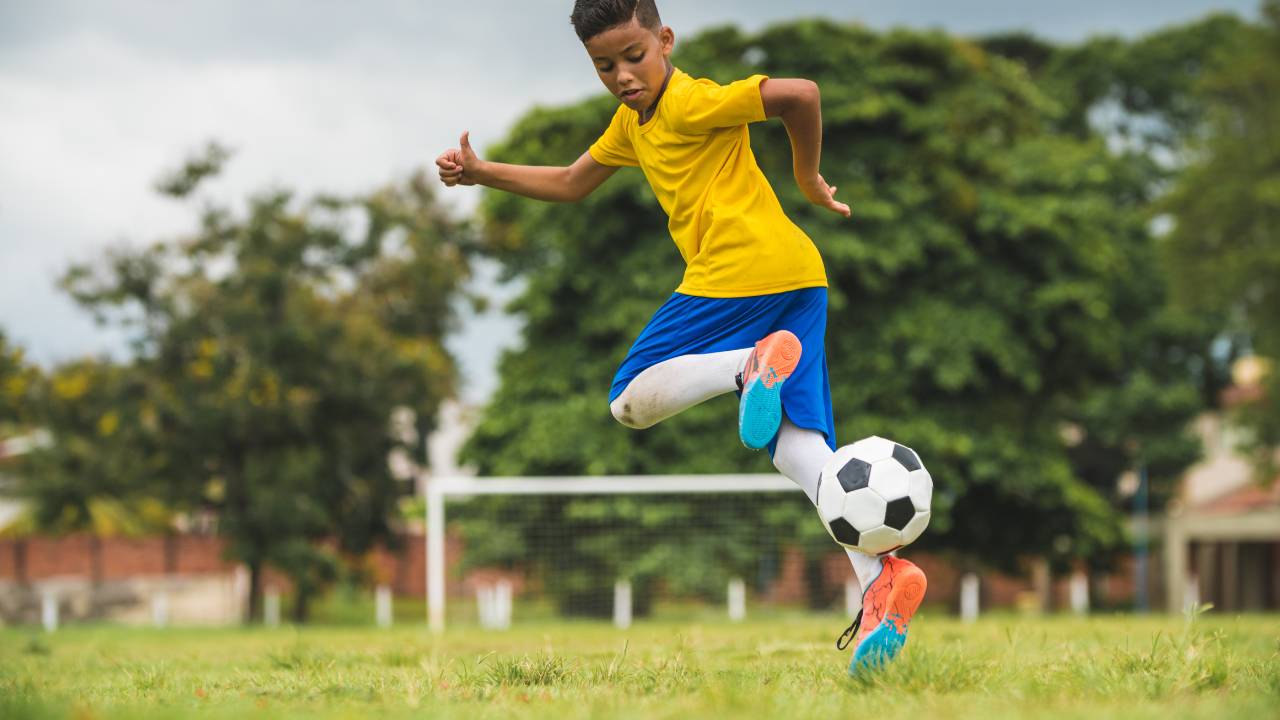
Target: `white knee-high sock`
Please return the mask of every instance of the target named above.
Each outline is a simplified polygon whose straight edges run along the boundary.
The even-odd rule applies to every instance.
[[[792,423],[789,418],[784,417],[779,430],[778,440],[773,459],[774,466],[784,475],[800,486],[813,504],[817,505],[817,488],[822,469],[834,453],[828,446],[822,433],[813,430],[800,428]]]
[[[784,417],[780,429],[773,461],[776,468],[784,475],[800,486],[813,504],[817,505],[817,486],[822,469],[834,453],[828,446],[822,434],[813,430],[800,428]],[[863,592],[882,570],[882,560],[877,557],[846,549],[849,558]]]
[[[679,356],[653,365],[637,375],[611,404],[612,415],[622,424],[639,429],[647,428],[686,409],[716,396],[737,390],[735,377],[741,370],[752,347],[722,352]]]

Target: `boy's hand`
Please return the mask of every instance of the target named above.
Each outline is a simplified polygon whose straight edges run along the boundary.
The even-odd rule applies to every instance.
[[[448,150],[443,153],[437,158],[436,163],[439,168],[440,179],[443,184],[450,187],[458,185],[470,186],[478,183],[477,175],[480,169],[482,162],[472,148],[469,142],[469,131],[463,133],[460,138],[460,147]]]
[[[851,211],[848,205],[834,199],[834,195],[837,189],[835,186],[829,186],[821,175],[815,175],[811,181],[798,183],[806,198],[813,204],[840,214],[846,218],[851,217]]]

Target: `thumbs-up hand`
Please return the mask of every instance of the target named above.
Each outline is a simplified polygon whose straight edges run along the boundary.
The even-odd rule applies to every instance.
[[[437,158],[436,163],[439,169],[439,175],[442,183],[447,186],[452,187],[460,184],[466,186],[475,185],[477,181],[476,174],[481,162],[471,145],[469,141],[469,131],[461,133],[460,142],[460,147],[447,150]]]

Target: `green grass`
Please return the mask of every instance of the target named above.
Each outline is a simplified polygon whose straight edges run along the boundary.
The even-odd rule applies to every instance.
[[[1258,720],[1280,716],[1280,616],[1203,616],[1189,624],[1183,618],[1114,616],[1089,619],[993,617],[968,626],[943,616],[924,614],[913,623],[911,640],[899,661],[867,682],[845,677],[848,654],[835,652],[832,642],[844,625],[838,617],[777,618],[743,623],[640,623],[625,633],[594,623],[533,623],[505,632],[458,629],[435,639],[418,626],[395,629],[323,628],[264,630],[149,630],[108,627],[71,627],[48,636],[29,629],[0,629],[0,718],[29,717],[360,717],[567,718],[590,717],[677,718],[703,717],[856,718],[1109,718],[1242,717]]]

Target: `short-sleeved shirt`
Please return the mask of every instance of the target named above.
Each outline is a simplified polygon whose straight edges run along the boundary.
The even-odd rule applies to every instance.
[[[640,166],[669,219],[669,231],[687,266],[678,293],[707,297],[746,297],[828,285],[820,254],[809,237],[787,217],[752,153],[747,124],[766,119],[759,87],[767,76],[757,75],[722,86],[708,79],[695,79],[675,68],[653,116],[641,126],[638,112],[620,104],[605,132],[588,150],[595,161],[606,166]]]

